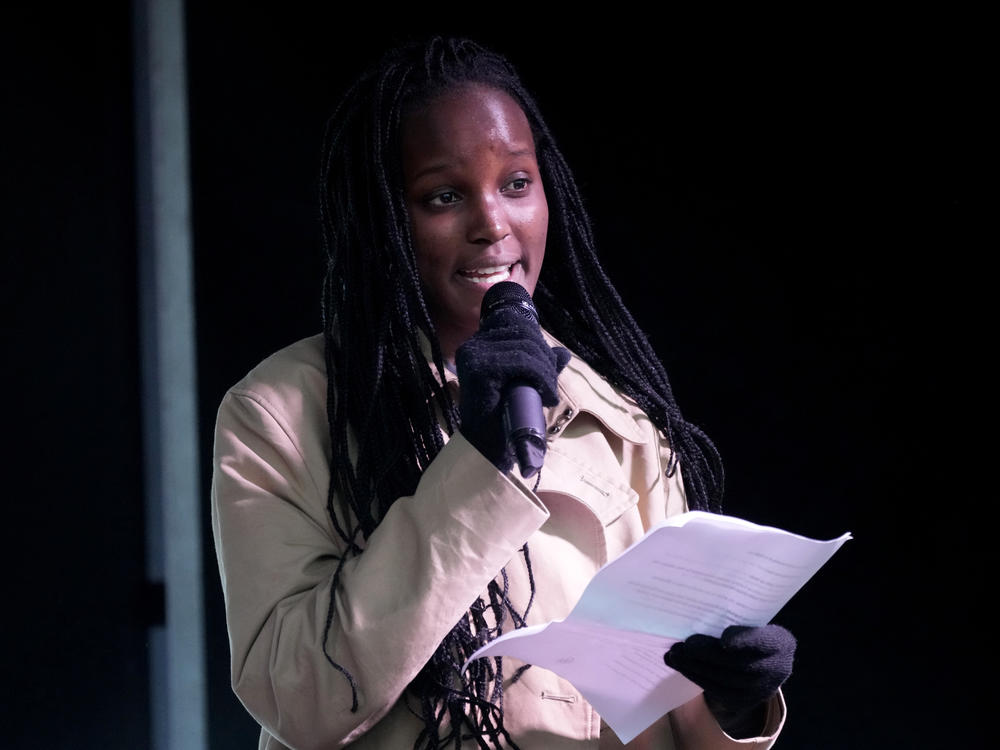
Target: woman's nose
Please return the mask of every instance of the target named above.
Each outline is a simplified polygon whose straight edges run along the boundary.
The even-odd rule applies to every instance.
[[[510,221],[501,197],[490,195],[485,195],[478,198],[473,201],[468,230],[468,238],[470,242],[481,244],[493,244],[502,240],[510,234]]]

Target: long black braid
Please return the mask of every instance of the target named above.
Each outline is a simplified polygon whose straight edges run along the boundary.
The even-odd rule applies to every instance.
[[[325,633],[329,634],[341,569],[347,558],[361,554],[366,541],[396,499],[413,493],[421,475],[443,446],[442,428],[450,435],[458,428],[458,408],[446,387],[443,356],[422,291],[405,207],[401,169],[400,130],[407,113],[449,90],[473,82],[506,92],[523,108],[532,129],[550,215],[546,257],[534,297],[543,325],[604,377],[637,402],[663,434],[674,452],[666,472],[671,475],[681,466],[691,508],[719,510],[723,488],[722,464],[716,449],[702,431],[682,418],[662,365],[599,264],[589,220],[575,182],[536,105],[507,60],[470,41],[437,38],[393,50],[349,89],[328,123],[322,150],[320,214],[327,265],[322,296],[332,451],[328,512],[346,547],[333,578]],[[464,738],[483,748],[515,745],[503,725],[503,661],[480,659],[463,675],[459,667],[475,649],[499,635],[507,624],[523,626],[531,603],[520,613],[509,599],[504,569],[442,642],[409,687],[407,699],[424,724],[414,748],[460,747]],[[359,707],[354,676],[330,658],[323,643],[329,662],[344,674],[353,691],[353,711]],[[535,593],[527,545],[520,550],[530,575],[532,601]],[[423,350],[429,344],[431,364]]]

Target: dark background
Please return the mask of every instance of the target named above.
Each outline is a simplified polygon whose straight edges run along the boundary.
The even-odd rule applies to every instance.
[[[188,13],[188,65],[203,482],[211,749],[255,748],[257,729],[228,689],[227,643],[206,507],[212,423],[222,392],[266,354],[319,328],[319,268],[314,183],[322,124],[348,80],[405,30],[467,33],[509,54],[538,99],[588,201],[608,272],[663,358],[685,414],[714,437],[728,466],[728,512],[824,539],[851,530],[851,540],[777,617],[800,638],[797,667],[785,690],[791,713],[780,746],[790,748],[971,747],[984,739],[985,700],[974,675],[987,664],[981,644],[993,559],[983,544],[990,497],[975,481],[992,431],[976,353],[989,345],[982,328],[987,276],[980,259],[991,250],[976,227],[986,206],[984,49],[978,18],[864,16],[582,19],[583,31],[506,8],[468,20],[350,20],[342,13],[192,3]],[[5,465],[9,483],[3,542],[7,580],[2,700],[4,748],[135,748],[147,746],[148,706],[140,411],[131,29],[127,2],[75,7],[44,6],[8,20],[4,50],[3,348],[9,399]]]

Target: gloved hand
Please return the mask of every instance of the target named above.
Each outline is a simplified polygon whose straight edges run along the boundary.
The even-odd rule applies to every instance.
[[[542,336],[538,323],[512,311],[504,310],[492,314],[484,320],[476,334],[456,350],[456,364],[461,393],[459,404],[461,431],[469,441],[476,448],[502,472],[508,472],[515,461],[512,446],[508,445],[502,422],[502,400],[505,386],[516,380],[534,386],[539,393],[544,406],[554,406],[558,403],[557,376],[570,360],[570,352],[562,347],[549,347]]]
[[[706,704],[721,726],[731,737],[742,738],[758,735],[763,725],[763,702],[771,697],[791,674],[796,643],[791,633],[781,626],[769,624],[761,627],[739,626],[735,625],[727,627],[720,638],[697,634],[673,645],[663,657],[666,664],[703,688]]]

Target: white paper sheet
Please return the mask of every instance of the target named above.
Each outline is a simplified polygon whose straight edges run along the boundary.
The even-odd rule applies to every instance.
[[[697,633],[719,636],[728,624],[765,625],[851,535],[847,533],[825,542],[727,516],[693,511],[672,517],[651,529],[641,540],[598,571],[566,619],[512,631],[481,648],[469,660],[487,656],[511,656],[560,674],[577,688],[626,744],[664,714],[696,696],[702,689],[663,664],[663,655],[672,643]]]

